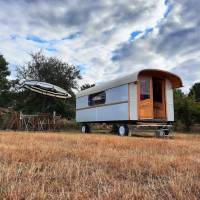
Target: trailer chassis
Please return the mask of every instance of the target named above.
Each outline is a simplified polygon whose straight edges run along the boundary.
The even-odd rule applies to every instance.
[[[156,139],[157,138],[165,138],[170,136],[172,132],[173,123],[171,122],[152,122],[154,121],[148,122],[143,122],[139,121],[137,122],[132,123],[128,122],[88,122],[82,123],[81,128],[81,132],[84,133],[90,133],[91,131],[91,124],[96,124],[98,123],[103,124],[103,123],[114,126],[113,127],[112,130],[112,132],[116,133],[120,136],[131,136],[140,130],[142,130],[146,131],[146,130],[150,131],[154,131]]]

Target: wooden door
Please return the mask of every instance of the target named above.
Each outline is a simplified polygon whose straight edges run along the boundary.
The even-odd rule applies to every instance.
[[[152,119],[154,118],[153,107],[153,102],[152,85],[152,78],[148,77],[140,77],[138,87],[138,101],[139,103],[138,108],[139,112],[138,112],[140,121],[141,120],[148,119]]]
[[[153,105],[154,115],[154,119],[166,119],[166,106],[165,89],[165,81],[164,79],[154,78],[153,79]]]

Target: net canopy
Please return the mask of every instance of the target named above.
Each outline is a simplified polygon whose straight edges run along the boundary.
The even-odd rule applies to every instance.
[[[71,96],[67,91],[59,87],[49,83],[36,81],[32,80],[26,80],[22,83],[22,87],[41,94],[58,98],[64,98],[62,99],[70,98]]]

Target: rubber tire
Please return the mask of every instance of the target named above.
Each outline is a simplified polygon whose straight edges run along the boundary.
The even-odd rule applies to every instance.
[[[166,130],[165,131],[165,136],[169,136],[171,131],[170,130],[170,129]]]
[[[117,124],[113,124],[112,127],[112,128],[111,132],[114,133],[118,134],[118,132],[119,126]]]
[[[128,136],[129,131],[129,127],[126,125],[120,125],[118,128],[118,135],[121,136]]]
[[[81,132],[85,134],[86,133],[90,133],[91,131],[91,129],[89,125],[87,124],[83,124],[81,127]]]

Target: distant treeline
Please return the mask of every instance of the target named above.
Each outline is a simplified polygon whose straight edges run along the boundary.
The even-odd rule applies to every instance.
[[[47,113],[53,113],[53,110],[63,117],[73,119],[75,118],[75,97],[74,90],[80,89],[83,90],[95,85],[86,84],[80,87],[78,85],[77,81],[81,79],[80,70],[76,66],[66,63],[59,59],[55,57],[47,57],[40,52],[30,54],[31,60],[27,63],[21,66],[17,66],[17,75],[15,80],[9,80],[8,78],[10,74],[9,67],[8,69],[9,64],[1,54],[0,57],[0,107],[8,108],[9,107],[16,111],[21,111],[26,114]],[[189,131],[193,124],[200,124],[200,83],[195,83],[191,88],[189,94],[185,94],[180,90],[174,90],[175,114],[175,125],[176,129],[179,129]],[[41,95],[27,90],[20,88],[19,82],[24,79],[42,81],[57,85],[68,91],[72,96],[72,98],[65,100],[55,98]]]
[[[200,124],[200,83],[195,83],[191,88],[189,94],[185,94],[180,90],[175,90],[174,93],[174,100],[175,106],[174,104],[175,110],[175,127],[179,130],[191,131],[190,130],[191,126],[195,124]]]
[[[0,106],[5,108],[12,107],[16,111],[20,111],[26,114],[47,113],[53,113],[54,111],[61,116],[66,118],[71,119],[75,118],[75,96],[74,91],[78,89],[85,89],[91,86],[90,84],[86,84],[79,88],[77,81],[81,79],[80,70],[75,66],[67,63],[55,57],[46,57],[41,51],[39,52],[30,54],[31,60],[27,63],[21,66],[17,66],[16,75],[16,80],[8,80],[8,75],[9,77],[10,73],[8,66],[10,65],[6,61],[2,54],[0,57]],[[52,97],[46,96],[26,90],[20,87],[20,81],[25,80],[24,79],[41,81],[50,83],[58,86],[64,89],[71,94],[72,98],[65,100]]]

